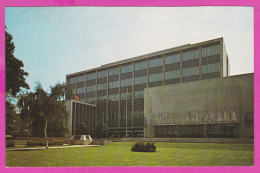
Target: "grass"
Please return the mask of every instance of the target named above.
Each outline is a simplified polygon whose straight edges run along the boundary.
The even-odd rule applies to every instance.
[[[101,147],[66,148],[60,149],[47,149],[32,151],[6,151],[6,166],[9,167],[90,167],[113,166],[250,166],[254,164],[254,148],[253,144],[224,144],[202,143],[165,143],[159,142],[154,144],[157,146],[157,151],[152,153],[136,152],[131,152],[131,146],[135,143],[131,142],[114,142]]]

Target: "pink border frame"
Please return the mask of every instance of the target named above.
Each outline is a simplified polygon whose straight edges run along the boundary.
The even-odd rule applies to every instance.
[[[0,172],[47,172],[51,171],[60,172],[111,172],[117,173],[118,172],[132,172],[136,171],[145,172],[168,172],[172,171],[183,172],[219,172],[223,171],[228,172],[255,172],[260,170],[259,164],[260,160],[260,142],[259,138],[260,134],[260,127],[256,125],[260,122],[260,118],[258,117],[260,110],[256,104],[260,102],[259,95],[259,85],[260,81],[259,76],[260,68],[255,68],[260,66],[260,50],[256,48],[260,46],[260,0],[193,0],[131,0],[115,0],[111,1],[101,0],[96,1],[94,0],[25,0],[2,0],[0,3],[0,116],[0,164]],[[58,168],[51,168],[47,167],[37,168],[5,168],[5,102],[5,60],[4,52],[5,44],[4,40],[5,28],[5,7],[29,7],[32,6],[108,6],[150,6],[249,6],[254,7],[254,66],[255,98],[254,96],[255,110],[255,145],[254,158],[255,166],[240,167],[236,166],[220,167],[88,167]]]

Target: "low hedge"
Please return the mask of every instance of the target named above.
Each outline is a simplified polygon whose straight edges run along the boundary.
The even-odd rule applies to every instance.
[[[40,141],[42,140],[38,141],[27,141],[27,144],[25,145],[30,146],[45,146],[45,141]],[[64,143],[64,141],[60,140],[56,140],[54,141],[48,141],[48,145],[63,145]]]
[[[148,142],[138,142],[133,145],[131,150],[137,152],[156,152],[156,147],[154,143]]]
[[[15,145],[13,141],[6,141],[6,147],[15,147]]]

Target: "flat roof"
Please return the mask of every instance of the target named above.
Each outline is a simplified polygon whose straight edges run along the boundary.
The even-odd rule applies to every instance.
[[[76,75],[93,71],[96,71],[105,68],[116,66],[121,64],[125,64],[149,58],[158,56],[164,54],[171,53],[175,51],[179,51],[184,49],[188,49],[200,46],[206,44],[214,43],[215,42],[219,41],[223,41],[223,37],[219,37],[221,38],[218,38],[206,41],[193,44],[187,44],[180,46],[175,47],[151,53],[126,59],[119,61],[118,61],[111,63],[106,64],[99,67],[94,68],[87,70],[82,71],[74,73],[72,73],[65,76],[68,77]]]

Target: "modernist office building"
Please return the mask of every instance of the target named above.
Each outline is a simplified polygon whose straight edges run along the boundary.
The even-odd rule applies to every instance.
[[[104,120],[109,130],[108,135],[116,137],[125,136],[126,122],[126,97],[127,87],[129,92],[127,108],[127,128],[129,135],[134,137],[149,136],[144,134],[144,124],[147,123],[144,119],[144,90],[147,89],[160,86],[167,86],[184,85],[205,80],[205,82],[213,78],[221,78],[229,76],[229,62],[224,43],[223,38],[216,39],[194,44],[189,44],[160,51],[100,66],[100,67],[67,75],[66,77],[67,85],[67,100],[74,99],[77,95],[82,102],[94,105],[95,111],[92,116],[93,129],[97,120]],[[77,118],[75,121],[72,117],[72,123],[75,127],[83,118]],[[154,129],[149,131],[151,137],[155,137]],[[161,130],[158,126],[157,130]],[[204,129],[199,129],[203,131]]]

